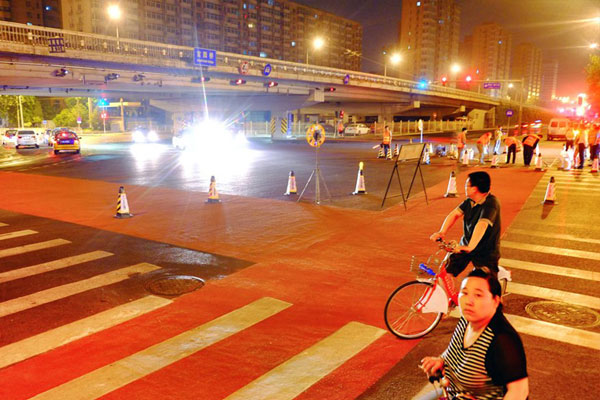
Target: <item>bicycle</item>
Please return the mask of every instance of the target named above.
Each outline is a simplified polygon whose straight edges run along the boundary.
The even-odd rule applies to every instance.
[[[449,262],[449,258],[457,244],[455,241],[446,242],[439,239],[439,250],[428,258],[427,264],[439,264],[437,273],[423,263],[417,264],[415,256],[411,262],[411,271],[417,272],[419,276],[425,273],[426,277],[417,276],[416,280],[405,283],[394,290],[387,300],[384,310],[384,318],[387,328],[396,336],[403,339],[414,339],[423,337],[432,331],[439,323],[444,315],[448,314],[450,309],[458,306],[458,292],[454,290],[453,279],[452,275],[447,273],[446,268]],[[508,281],[511,281],[511,272],[499,266],[498,278],[502,287],[502,295],[505,294]],[[443,259],[439,261],[438,256],[441,251],[445,252]]]

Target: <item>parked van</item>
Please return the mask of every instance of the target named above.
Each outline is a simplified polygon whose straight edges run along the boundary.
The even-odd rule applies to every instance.
[[[547,138],[549,141],[555,139],[566,140],[566,131],[570,128],[572,123],[570,119],[564,118],[552,118],[548,126],[548,133]]]

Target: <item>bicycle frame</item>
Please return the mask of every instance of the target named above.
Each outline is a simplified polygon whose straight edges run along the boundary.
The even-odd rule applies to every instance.
[[[437,274],[422,264],[418,267],[422,270],[434,275],[432,287],[427,289],[423,295],[415,304],[415,309],[420,312],[427,313],[442,313],[447,314],[448,310],[451,305],[458,305],[458,293],[453,291],[451,286],[449,284],[449,279],[452,279],[446,270],[446,265],[447,265],[450,253],[448,253],[444,259]],[[439,284],[441,280],[442,285]]]

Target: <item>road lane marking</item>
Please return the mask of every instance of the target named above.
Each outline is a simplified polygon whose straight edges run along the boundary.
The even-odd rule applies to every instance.
[[[507,288],[507,292],[515,294],[546,299],[548,300],[559,301],[572,304],[596,309],[600,309],[600,298],[582,294],[574,293],[553,289],[535,286],[527,285],[515,282],[510,282]]]
[[[4,240],[21,237],[38,233],[37,231],[29,230],[20,230],[22,231],[18,231],[2,234],[0,234],[0,240]]]
[[[579,250],[567,249],[562,248],[538,245],[501,240],[501,247],[522,250],[551,254],[581,258],[586,259],[596,260],[600,260],[600,253]]]
[[[95,251],[64,258],[44,263],[0,273],[0,283],[2,283],[31,276],[45,272],[52,271],[87,262],[99,259],[113,255],[112,253],[101,251]]]
[[[528,262],[524,261],[502,258],[501,257],[499,264],[509,269],[518,269],[550,274],[593,281],[600,281],[600,272],[590,271],[545,264]]]
[[[278,366],[229,396],[224,400],[290,400],[295,398],[303,392],[382,336],[387,332],[382,329],[356,322],[350,322],[336,332]]]
[[[195,328],[122,359],[39,394],[31,399],[62,400],[67,399],[71,400],[96,399],[191,355],[209,346],[227,338],[264,320],[290,307],[292,304],[272,298],[262,298],[256,301]]]
[[[70,241],[62,239],[56,239],[52,240],[21,246],[0,250],[0,258],[16,255],[23,254],[29,252],[45,249],[57,246],[71,243]]]
[[[52,288],[0,303],[0,317],[1,317],[32,308],[40,305],[45,304],[83,292],[112,284],[128,279],[131,274],[139,273],[141,274],[160,269],[160,267],[146,263],[142,263],[113,271],[107,273],[83,280]]]
[[[600,334],[593,332],[569,327],[550,323],[543,321],[522,317],[516,315],[504,314],[516,330],[521,333],[561,342],[580,346],[597,350],[600,350]]]
[[[564,343],[576,345],[593,349],[600,350],[600,334],[593,332],[533,319],[511,314],[504,313],[505,316],[519,333],[525,334]],[[456,307],[450,314],[451,317],[460,318],[460,311]]]
[[[590,193],[590,196],[598,196],[597,192],[600,192],[600,188],[591,188],[575,186],[567,185],[562,185],[559,183],[555,185],[555,190],[558,189],[563,189],[568,192],[568,191],[572,191],[581,192],[581,191]],[[539,186],[533,189],[534,192],[539,191],[543,191],[547,189],[547,184],[545,187]]]
[[[0,222],[0,227],[4,227],[9,225],[8,224]]]
[[[0,369],[5,367],[54,349],[82,338],[112,327],[172,303],[172,301],[155,296],[147,296],[142,298],[73,322],[8,345],[0,347]]]
[[[600,244],[600,240],[596,239],[587,238],[583,238],[568,234],[560,234],[545,232],[537,231],[526,229],[510,228],[507,234],[521,234],[529,236],[535,236],[554,239],[559,239],[563,240],[576,241],[585,243],[589,243]]]

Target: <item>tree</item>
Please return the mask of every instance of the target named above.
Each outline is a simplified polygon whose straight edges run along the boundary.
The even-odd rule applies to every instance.
[[[596,55],[591,55],[590,58],[589,63],[586,68],[588,88],[588,101],[596,112],[600,112],[600,56]]]

